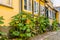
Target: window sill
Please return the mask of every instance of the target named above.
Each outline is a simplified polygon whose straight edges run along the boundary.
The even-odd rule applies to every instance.
[[[50,18],[49,16],[49,19],[56,20],[54,18]]]
[[[14,8],[12,6],[7,4],[1,3],[0,4],[2,6],[4,6],[10,8]]]

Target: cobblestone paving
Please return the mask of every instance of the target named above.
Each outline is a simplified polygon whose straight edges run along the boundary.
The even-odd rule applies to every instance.
[[[51,32],[45,33],[45,34],[41,36],[42,35],[39,35],[28,40],[60,40],[60,31],[54,31],[56,32]]]
[[[57,34],[53,35],[50,36],[45,39],[46,40],[60,40],[60,31],[57,31]]]

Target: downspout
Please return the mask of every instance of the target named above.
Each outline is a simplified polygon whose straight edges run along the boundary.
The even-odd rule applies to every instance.
[[[33,3],[34,5],[34,0],[32,0],[32,15],[34,18],[34,6]]]
[[[22,0],[19,0],[19,14],[22,10]]]
[[[19,15],[22,11],[22,0],[19,0]],[[22,16],[21,17],[22,19]],[[22,21],[21,20],[21,22],[22,22]]]
[[[40,16],[40,0],[39,1],[39,15],[37,16]]]

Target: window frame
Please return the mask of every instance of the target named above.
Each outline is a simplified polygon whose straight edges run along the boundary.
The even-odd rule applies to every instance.
[[[32,0],[26,0],[26,4],[25,4],[25,0],[23,0],[23,5],[24,7],[23,8],[24,10],[29,11],[31,12],[32,10],[32,4]],[[25,5],[26,5],[26,9],[25,10]],[[30,7],[31,7],[30,9],[29,7]],[[28,4],[28,2],[29,2],[29,3]],[[30,2],[30,5],[29,4]]]
[[[12,1],[11,0],[11,5],[9,5],[9,0],[8,3],[3,3],[3,1],[5,0],[0,0],[1,1],[0,4],[0,5],[8,7],[10,7],[11,9],[12,5]]]
[[[44,15],[45,11],[45,7],[40,4],[40,15]]]
[[[38,14],[39,12],[39,3],[35,1],[34,0],[35,5],[34,3],[34,14]]]

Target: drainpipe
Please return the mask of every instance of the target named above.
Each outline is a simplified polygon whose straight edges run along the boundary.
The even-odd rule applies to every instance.
[[[40,16],[40,0],[39,1],[39,15],[37,16]]]
[[[39,12],[37,17],[38,17],[40,17],[40,0],[39,1]],[[37,23],[37,28],[39,26]],[[38,18],[37,18],[38,22],[39,22]]]
[[[23,3],[22,5],[22,0],[21,1],[21,10],[22,12],[22,7]]]
[[[19,0],[19,14],[22,10],[22,0]]]
[[[34,18],[34,0],[32,0],[32,15]]]

